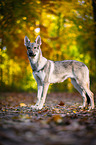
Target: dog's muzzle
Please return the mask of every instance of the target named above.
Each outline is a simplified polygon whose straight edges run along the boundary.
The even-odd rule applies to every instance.
[[[28,56],[33,57],[35,57],[37,55],[32,52],[30,52],[29,51]]]

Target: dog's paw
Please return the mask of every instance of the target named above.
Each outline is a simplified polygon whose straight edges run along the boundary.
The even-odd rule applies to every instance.
[[[83,106],[79,106],[80,109],[84,109],[86,107],[82,105]]]
[[[31,105],[32,110],[33,109],[35,109],[39,106],[35,105]]]
[[[36,107],[37,110],[41,110],[43,107],[43,105],[40,105]]]
[[[89,112],[91,110],[94,109],[94,106],[89,106],[88,109]]]
[[[36,105],[31,105],[31,108],[37,110],[41,110],[43,107],[43,105],[38,105],[40,106]]]

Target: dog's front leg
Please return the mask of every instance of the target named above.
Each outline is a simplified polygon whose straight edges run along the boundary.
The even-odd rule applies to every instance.
[[[37,109],[37,108],[40,103],[42,93],[43,89],[43,86],[39,84],[38,85],[38,90],[37,97],[37,101],[35,105],[31,105],[31,108],[36,109]]]
[[[49,85],[49,83],[44,83],[43,86],[43,88],[40,100],[39,105],[35,108],[38,109],[42,109],[43,107],[43,105],[45,102],[46,97]]]
[[[43,86],[42,85],[38,85],[38,89],[37,98],[38,99],[35,105],[38,106],[40,103],[41,98],[43,89]]]

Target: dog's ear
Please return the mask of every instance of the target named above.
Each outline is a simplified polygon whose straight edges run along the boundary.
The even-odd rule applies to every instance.
[[[27,36],[25,36],[24,43],[24,44],[26,47],[30,45],[30,41]]]
[[[35,43],[36,43],[40,45],[42,44],[40,35],[38,35],[35,41]]]

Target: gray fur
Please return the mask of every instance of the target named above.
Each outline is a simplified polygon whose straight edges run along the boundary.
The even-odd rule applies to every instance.
[[[89,76],[89,71],[87,67],[84,63],[74,60],[55,61],[47,60],[44,56],[43,58],[42,53],[40,47],[41,43],[41,39],[38,35],[34,43],[30,43],[30,41],[26,35],[25,38],[25,45],[27,48],[27,53],[29,58],[30,64],[32,68],[34,77],[37,83],[38,87],[37,99],[38,99],[36,104],[34,105],[36,106],[31,106],[32,108],[37,109],[42,109],[43,105],[45,102],[46,97],[49,85],[50,85],[50,83],[62,82],[68,78],[71,78],[71,81],[73,85],[82,96],[83,98],[83,106],[81,106],[82,108],[86,106],[87,103],[86,92],[90,99],[90,105],[89,109],[94,109],[94,96],[92,92],[90,90],[89,85],[90,87]]]

